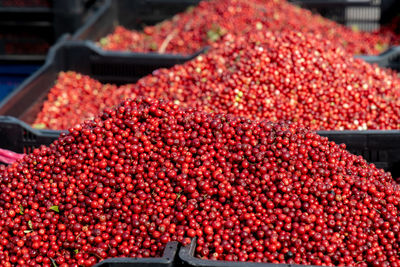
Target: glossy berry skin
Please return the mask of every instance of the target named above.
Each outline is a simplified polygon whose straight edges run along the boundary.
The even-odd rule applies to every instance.
[[[337,145],[297,124],[261,121],[215,113],[209,114],[190,108],[184,109],[173,103],[144,98],[125,101],[113,109],[107,108],[96,118],[70,129],[49,147],[42,147],[0,172],[0,265],[51,266],[53,260],[60,266],[90,266],[102,259],[110,257],[158,257],[168,241],[176,240],[185,245],[197,236],[196,256],[207,259],[298,264],[357,266],[399,266],[400,219],[399,213],[400,190],[390,175],[345,150],[345,145]]]

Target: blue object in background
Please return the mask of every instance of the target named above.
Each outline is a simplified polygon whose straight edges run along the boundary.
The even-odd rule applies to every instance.
[[[40,67],[40,65],[19,65],[9,64],[11,65],[5,64],[7,65],[0,65],[0,101],[3,99],[17,87],[28,77]]]

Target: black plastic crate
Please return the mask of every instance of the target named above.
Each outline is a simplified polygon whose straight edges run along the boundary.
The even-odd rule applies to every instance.
[[[395,46],[397,47],[392,47],[388,49],[388,50],[381,54],[376,56],[364,56],[366,55],[361,56],[357,56],[355,57],[360,58],[372,64],[376,64],[381,67],[385,68],[389,68],[394,70],[398,72],[400,72],[400,46]]]
[[[249,262],[238,262],[226,261],[206,260],[194,257],[196,246],[196,238],[194,238],[190,244],[184,247],[181,247],[179,251],[179,260],[184,266],[193,267],[307,267],[318,267],[313,265],[307,265],[285,264],[261,263]]]
[[[318,13],[325,17],[350,27],[354,27],[360,30],[367,31],[372,31],[380,28],[382,22],[382,18],[389,19],[388,16],[394,2],[393,0],[289,0],[294,4],[298,5],[301,7],[309,9],[314,12]]]
[[[112,32],[116,26],[120,24],[124,26],[130,27],[136,27],[136,25],[125,25],[121,23],[118,15],[117,6],[117,2],[110,0],[105,0],[104,5],[81,27],[76,31],[72,38],[74,40],[79,40],[84,41],[86,40],[95,42],[99,40],[103,37]],[[128,17],[134,17],[132,13]]]
[[[53,0],[53,25],[56,37],[58,37],[65,33],[73,33],[80,27],[92,16],[94,16],[105,2],[104,0],[67,0],[69,1],[61,0]]]
[[[0,148],[10,150],[17,153],[28,153],[32,152],[34,148],[40,147],[42,145],[48,145],[58,138],[61,132],[62,131],[58,131],[38,130],[34,129],[25,123],[19,120],[12,117],[6,116],[0,116]]]
[[[346,144],[346,149],[352,153],[358,155],[360,155],[370,163],[374,163],[378,167],[391,172],[394,178],[400,178],[400,130],[370,130],[354,131],[346,130],[344,131],[318,131],[319,134],[338,144],[342,143]]]
[[[0,0],[0,26],[5,27],[24,26],[28,27],[51,28],[54,32],[55,39],[66,33],[71,33],[81,26],[94,7],[101,4],[104,1],[97,0],[68,0],[34,1]]]
[[[49,91],[53,86],[59,72],[71,70],[87,75],[104,83],[123,84],[135,82],[142,77],[151,73],[155,70],[161,68],[168,68],[191,59],[196,56],[181,58],[170,55],[165,55],[132,53],[129,57],[121,57],[119,52],[106,52],[99,48],[93,44],[79,41],[64,41],[55,45],[50,51],[45,64],[19,87],[0,103],[0,115],[7,115],[16,117],[28,123],[32,123],[40,110],[43,102],[46,98]]]
[[[166,245],[162,258],[115,258],[107,259],[93,266],[95,267],[171,267],[175,266],[175,259],[178,253],[178,242],[174,241],[166,244]]]
[[[92,43],[99,41],[102,38],[113,32],[116,26],[121,25],[128,29],[140,30],[147,25],[153,25],[171,17],[176,14],[182,12],[189,7],[198,4],[201,0],[137,0],[133,1],[125,0],[115,0],[117,1],[106,0],[106,2],[96,14],[92,17],[73,35],[72,39],[85,41]],[[185,55],[174,54],[174,55],[154,53],[142,53],[144,54],[160,56],[161,59],[163,55],[173,56],[178,59],[185,59],[189,57]],[[119,52],[118,50],[119,55],[126,58],[137,53],[131,52]]]
[[[121,19],[121,23],[133,26],[150,25],[160,22],[173,16],[178,13],[185,11],[188,7],[197,5],[201,0],[137,0],[133,1],[127,0],[117,0],[118,15]],[[129,16],[133,11],[135,16]]]
[[[73,33],[89,19],[98,10],[105,0],[49,0],[49,5],[40,5],[40,1],[7,0],[0,0],[0,59],[12,59],[16,61],[20,59],[26,60],[31,59],[33,54],[36,57],[41,56],[41,60],[44,62],[48,49],[52,45],[65,33]],[[18,54],[21,57],[13,57]],[[21,7],[20,3],[25,3]],[[11,6],[14,2],[15,6]]]

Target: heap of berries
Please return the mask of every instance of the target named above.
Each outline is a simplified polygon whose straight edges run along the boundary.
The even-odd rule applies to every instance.
[[[342,49],[323,39],[313,35],[290,32],[265,32],[256,31],[242,36],[228,35],[219,43],[214,45],[209,52],[182,65],[178,65],[170,69],[161,69],[133,84],[121,86],[117,89],[108,90],[106,94],[86,97],[86,89],[82,94],[79,81],[76,87],[65,89],[63,78],[51,91],[50,95],[35,123],[46,128],[65,129],[83,121],[95,112],[103,102],[110,106],[117,105],[122,97],[146,96],[170,100],[184,107],[193,107],[208,112],[228,113],[254,119],[267,119],[272,121],[287,120],[293,121],[314,129],[340,130],[347,129],[359,130],[374,129],[398,129],[400,124],[400,80],[394,72],[381,69],[351,56]],[[75,74],[70,73],[67,78],[72,80]],[[85,78],[89,84],[98,82]],[[70,93],[73,98],[69,97],[66,92]]]
[[[346,27],[324,18],[319,15],[312,14],[309,10],[299,8],[282,0],[267,1],[263,0],[212,0],[200,2],[198,6],[191,8],[187,11],[176,15],[173,19],[167,20],[155,26],[147,26],[141,31],[132,31],[120,26],[116,27],[115,31],[99,41],[99,45],[106,50],[120,50],[125,51],[191,54],[219,40],[228,33],[237,34],[244,34],[255,29],[262,31],[270,30],[275,31],[293,31],[319,35],[338,46],[342,46],[348,52],[352,54],[378,54],[386,49],[390,45],[397,44],[399,40],[393,30],[388,29],[369,33]]]
[[[122,95],[116,99],[108,97],[117,89],[117,85],[107,84],[103,84],[85,75],[83,75],[73,72],[60,72],[56,83],[47,96],[47,101],[44,102],[42,110],[52,114],[52,116],[48,118],[44,112],[39,113],[35,123],[33,125],[34,128],[41,129],[49,127],[49,125],[58,125],[55,129],[67,129],[71,126],[70,121],[77,121],[81,122],[85,119],[92,119],[105,107],[114,105],[120,102],[124,96]]]
[[[233,261],[246,261],[299,264],[377,266],[400,266],[399,246],[400,242],[399,186],[394,183],[390,175],[345,150],[345,146],[336,144],[295,124],[280,122],[255,121],[230,115],[200,112],[190,108],[184,110],[174,103],[140,98],[125,101],[113,109],[106,108],[99,117],[70,129],[49,147],[42,147],[2,171],[0,183],[0,265],[5,266],[17,265],[24,266],[90,266],[107,257],[154,257],[160,255],[167,242],[176,240],[186,245],[197,236],[196,256],[203,258]]]

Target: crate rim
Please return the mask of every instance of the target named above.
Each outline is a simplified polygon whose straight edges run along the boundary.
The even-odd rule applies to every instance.
[[[14,117],[5,115],[0,115],[0,123],[5,123],[16,124],[20,126],[25,130],[30,132],[36,135],[37,136],[42,136],[44,135],[49,136],[49,135],[56,138],[59,138],[60,134],[63,133],[68,133],[68,131],[62,130],[56,130],[40,129],[36,129],[32,127],[23,121]]]
[[[85,45],[97,53],[102,56],[125,57],[137,57],[141,56],[146,57],[161,57],[164,59],[174,59],[178,57],[182,59],[190,59],[195,57],[201,54],[206,52],[210,47],[205,47],[196,52],[192,54],[187,55],[167,53],[147,52],[141,52],[119,51],[111,51],[105,50],[95,44],[95,42],[88,40],[70,40],[66,43],[73,45]]]
[[[396,46],[389,47],[389,48],[378,55],[356,55],[355,58],[363,59],[369,63],[378,63],[384,61],[388,61],[393,57],[400,55],[400,45]]]
[[[400,135],[400,130],[319,130],[315,131],[312,131],[321,136],[341,134],[352,135]],[[8,122],[12,123],[19,124],[25,129],[38,134],[43,133],[50,133],[55,135],[59,135],[64,132],[65,133],[69,132],[66,130],[37,129],[32,127],[32,126],[21,120],[12,116],[6,115],[0,115],[0,122]]]

